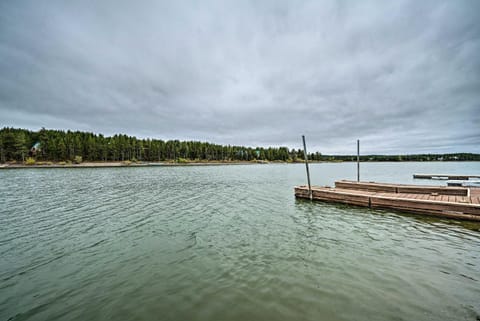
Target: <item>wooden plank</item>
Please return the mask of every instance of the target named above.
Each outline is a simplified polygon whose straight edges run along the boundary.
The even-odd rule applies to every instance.
[[[449,175],[448,178],[450,180],[469,180],[470,177],[469,176],[455,175]]]
[[[400,193],[418,193],[422,194],[437,193],[443,195],[467,195],[469,188],[461,187],[436,186],[420,185],[392,184],[386,183],[360,182],[343,180],[341,181],[335,181],[335,188],[347,189],[362,190],[379,192]]]
[[[470,188],[470,194],[471,196],[480,197],[480,188]]]
[[[345,181],[336,181],[335,183],[335,187],[338,188],[346,189],[365,190],[369,191],[386,192],[390,192],[394,193],[396,191],[396,187],[392,185],[386,184],[382,184],[366,182],[361,182],[347,181],[343,180]]]
[[[422,211],[425,212],[431,212],[435,214],[440,214],[445,211],[454,212],[459,212],[466,214],[479,215],[478,219],[480,220],[480,206],[473,206],[470,204],[453,203],[434,201],[421,201],[410,199],[397,199],[385,197],[371,197],[371,207],[379,207],[398,208]]]
[[[369,195],[365,195],[356,193],[348,193],[338,192],[326,191],[328,190],[323,191],[315,190],[313,193],[313,198],[322,200],[340,202],[348,204],[356,205],[369,206]]]
[[[403,186],[399,185],[397,188],[398,193],[418,193],[422,194],[431,193],[435,193],[443,195],[467,195],[468,189],[464,187],[458,187],[436,186]]]
[[[415,179],[426,179],[441,178],[450,179],[455,180],[453,179],[463,180],[467,180],[470,178],[480,178],[480,176],[478,175],[472,175],[452,174],[414,174],[413,177]]]
[[[364,194],[356,192],[350,193],[343,192],[339,191],[335,191],[332,189],[312,189],[312,193],[313,199],[327,200],[334,201],[338,201],[343,202],[349,204],[361,205],[368,206],[369,200],[369,195]],[[299,197],[309,198],[308,189],[302,188],[301,189],[295,188],[295,195]]]
[[[457,196],[456,198],[456,202],[459,203],[471,203],[470,198],[466,196]]]

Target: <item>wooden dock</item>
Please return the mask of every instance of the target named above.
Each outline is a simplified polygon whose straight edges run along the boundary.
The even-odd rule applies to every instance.
[[[478,175],[469,175],[449,174],[414,174],[413,177],[415,179],[434,179],[455,180],[468,180],[471,178],[480,178],[480,176]]]
[[[390,209],[402,211],[465,220],[480,221],[480,188],[474,188],[437,186],[410,185],[377,183],[371,182],[360,182],[343,180],[335,182],[335,187],[324,187],[312,186],[312,196],[313,200],[342,203],[373,208],[377,208]],[[297,186],[295,189],[295,197],[310,199],[308,186]]]

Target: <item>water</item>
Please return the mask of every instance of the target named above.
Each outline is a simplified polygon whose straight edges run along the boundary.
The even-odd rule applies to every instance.
[[[0,170],[0,320],[476,320],[480,314],[480,225],[394,212],[297,200],[293,196],[293,185],[305,184],[304,166],[279,164],[200,167]],[[371,181],[414,183],[412,173],[480,173],[480,163],[362,163],[362,178]],[[318,185],[332,184],[335,179],[356,177],[354,163],[312,164],[312,182]],[[422,181],[439,185],[446,182]]]

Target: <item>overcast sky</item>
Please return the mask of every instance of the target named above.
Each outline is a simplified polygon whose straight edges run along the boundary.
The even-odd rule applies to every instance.
[[[86,1],[15,1],[0,2],[0,125],[33,129],[48,128],[83,130],[109,135],[117,133],[163,139],[199,140],[225,144],[301,147],[301,135],[305,133],[310,150],[336,154],[355,153],[357,138],[361,139],[363,153],[480,152],[480,1],[278,1]]]

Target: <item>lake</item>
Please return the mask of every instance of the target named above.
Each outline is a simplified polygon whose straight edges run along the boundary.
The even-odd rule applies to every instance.
[[[418,320],[478,320],[480,313],[480,224],[420,216],[411,214],[294,199],[293,186],[307,183],[303,164],[81,169],[27,169],[0,170],[0,320]],[[437,162],[433,163],[361,163],[362,180],[397,183],[444,184],[444,181],[413,181],[413,173],[480,174],[480,162]],[[331,186],[336,179],[356,179],[356,163],[324,163],[311,165],[312,184]]]

